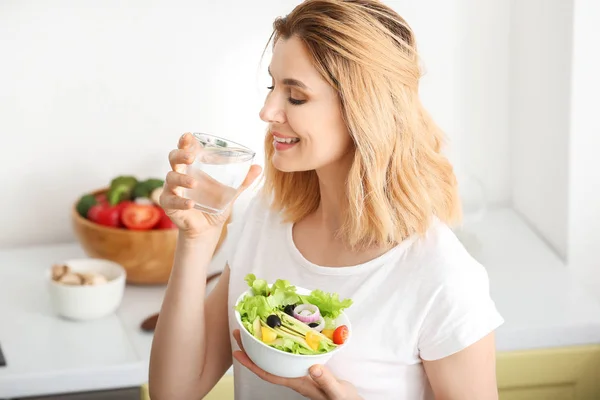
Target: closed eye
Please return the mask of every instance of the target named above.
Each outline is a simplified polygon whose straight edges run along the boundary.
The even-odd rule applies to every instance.
[[[296,99],[290,96],[289,98],[288,96],[288,102],[293,105],[301,105],[307,102],[304,100]],[[275,87],[273,84],[272,86],[268,86],[267,88],[269,91],[273,91]]]
[[[288,100],[289,103],[293,105],[300,105],[305,103],[307,101],[305,100],[301,100],[295,99],[291,97],[289,97]]]

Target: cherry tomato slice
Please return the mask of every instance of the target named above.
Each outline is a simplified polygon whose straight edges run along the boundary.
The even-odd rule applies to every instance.
[[[333,337],[333,342],[338,345],[345,343],[349,334],[349,333],[348,329],[346,325],[342,325],[338,327],[334,330]]]
[[[121,215],[121,221],[126,228],[133,230],[148,230],[153,228],[160,220],[161,214],[157,207],[150,205],[137,204],[133,203],[123,208]]]

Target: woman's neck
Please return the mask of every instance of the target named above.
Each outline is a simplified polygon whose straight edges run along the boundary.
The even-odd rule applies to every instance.
[[[317,170],[317,174],[319,181],[320,199],[320,203],[313,216],[318,225],[333,236],[337,233],[342,226],[344,219],[344,211],[347,207],[347,201],[346,184],[351,162],[350,157],[345,157],[349,159],[340,160],[338,163]]]

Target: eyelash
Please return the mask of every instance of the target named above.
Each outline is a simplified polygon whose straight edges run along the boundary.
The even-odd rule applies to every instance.
[[[305,103],[307,101],[305,100],[301,100],[295,99],[291,97],[288,97],[288,102],[293,105],[301,105]],[[271,91],[274,89],[274,86],[270,86],[266,88]]]

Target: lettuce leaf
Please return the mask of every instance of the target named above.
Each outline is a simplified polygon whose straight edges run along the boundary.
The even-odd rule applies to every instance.
[[[327,293],[318,289],[314,289],[309,296],[302,295],[300,296],[303,302],[315,305],[319,308],[321,315],[325,318],[335,319],[340,315],[341,311],[351,306],[353,303],[351,299],[340,300],[338,293]]]
[[[294,292],[296,291],[296,287],[292,285],[291,284],[290,282],[286,280],[279,279],[274,282],[274,283],[271,288],[272,290],[279,289],[286,289]]]
[[[289,304],[295,304],[300,302],[300,297],[296,292],[296,288],[285,281],[277,280],[272,286],[270,290],[270,294],[267,298],[267,300],[273,309],[282,308]]]
[[[257,316],[266,319],[272,312],[272,307],[268,302],[266,296],[254,296],[247,294],[238,304],[235,309],[240,313],[241,319],[243,323],[253,321]]]
[[[295,354],[299,354],[299,352],[302,347],[297,343],[290,339],[286,338],[282,338],[281,340],[276,343],[278,344],[272,344],[272,347],[274,347],[282,351],[291,353]]]
[[[324,329],[334,329],[336,328],[336,324],[335,319],[334,319],[330,317],[324,317],[325,322],[325,326]]]
[[[331,351],[330,346],[322,345],[316,350],[309,349],[290,339],[286,338],[282,338],[272,345],[271,346],[282,351],[294,354],[309,355],[316,355],[324,353]]]
[[[265,280],[261,279],[257,279],[254,274],[248,274],[245,279],[245,280],[252,289],[255,296],[268,296],[269,292],[269,288],[268,284]]]

